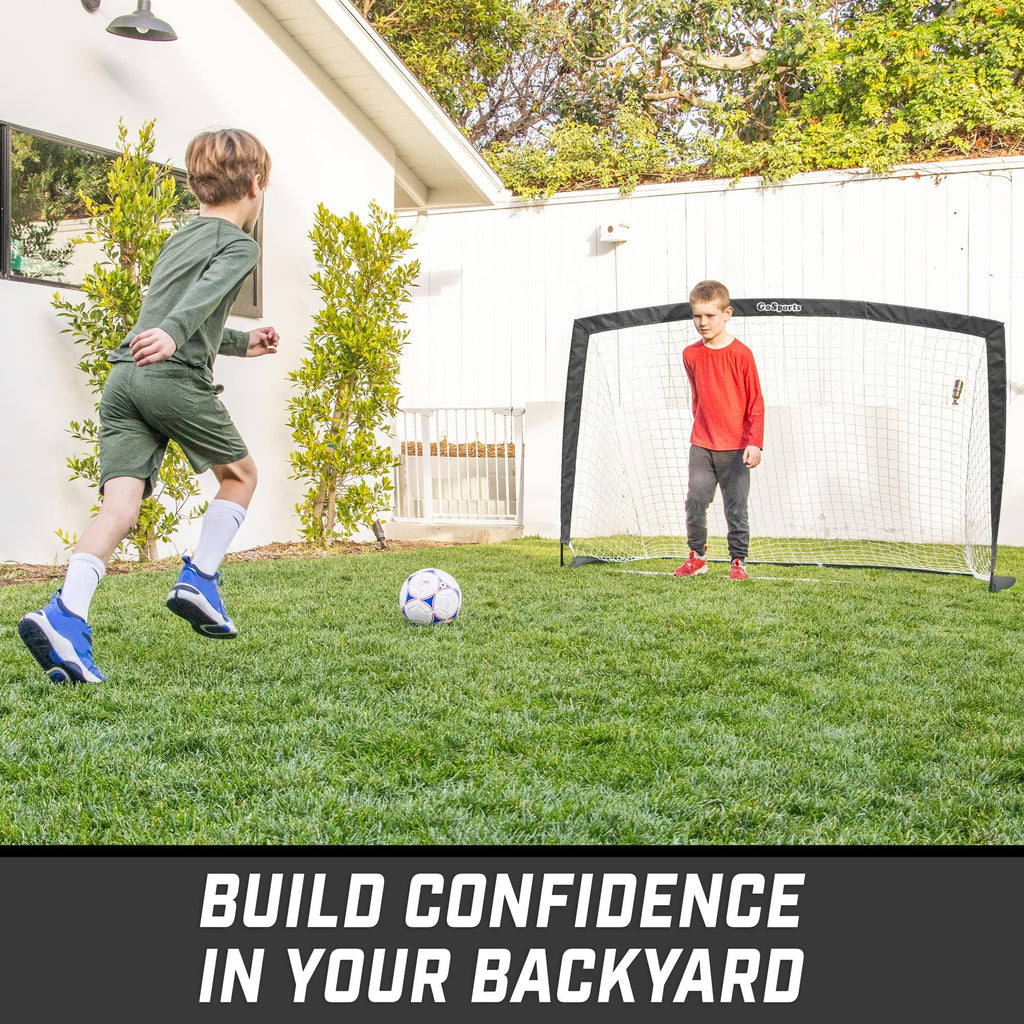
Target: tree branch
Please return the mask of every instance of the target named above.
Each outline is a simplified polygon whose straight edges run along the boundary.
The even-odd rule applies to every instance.
[[[736,71],[748,69],[762,63],[768,56],[769,51],[750,45],[746,46],[740,53],[732,56],[710,55],[705,55],[695,51],[684,49],[679,45],[669,48],[669,51],[687,62],[695,64],[699,67],[711,70]]]
[[[641,49],[638,43],[631,41],[627,41],[610,53],[596,57],[590,57],[584,54],[581,55],[583,59],[591,63],[601,63],[612,60],[613,58],[626,51],[632,49],[640,50]]]
[[[670,100],[681,100],[693,107],[709,107],[714,105],[691,90],[665,90],[657,93],[648,93],[644,95],[644,99],[654,102]],[[741,107],[745,107],[756,99],[758,95],[758,87],[764,83],[766,77],[762,76],[754,84],[754,88],[745,95],[731,98]]]
[[[657,93],[646,93],[643,98],[648,101],[656,102],[670,100],[681,100],[693,107],[705,107],[710,105],[693,91],[685,90],[665,90]]]

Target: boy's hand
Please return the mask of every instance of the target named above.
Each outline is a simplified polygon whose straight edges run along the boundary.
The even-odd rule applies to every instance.
[[[173,338],[166,332],[159,328],[152,328],[137,334],[130,343],[130,351],[137,365],[142,366],[166,360],[175,353],[177,346]]]
[[[743,462],[749,468],[754,468],[761,462],[761,449],[753,445],[747,445],[743,454]]]
[[[253,357],[276,353],[279,340],[278,332],[272,327],[261,327],[250,332],[246,357]]]

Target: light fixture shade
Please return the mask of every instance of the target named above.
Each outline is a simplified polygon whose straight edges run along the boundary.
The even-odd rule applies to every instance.
[[[123,37],[154,41],[172,41],[177,39],[177,35],[169,24],[151,15],[151,0],[138,0],[137,8],[134,13],[116,18],[108,25],[107,31]]]

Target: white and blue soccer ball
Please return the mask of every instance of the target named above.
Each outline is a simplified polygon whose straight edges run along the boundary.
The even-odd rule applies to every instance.
[[[453,621],[460,611],[462,600],[461,590],[457,582],[449,573],[437,568],[425,568],[412,573],[403,583],[400,594],[400,609],[406,619],[417,625],[428,625]]]

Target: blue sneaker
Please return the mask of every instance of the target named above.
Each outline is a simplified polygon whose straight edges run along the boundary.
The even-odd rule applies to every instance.
[[[183,556],[184,565],[175,584],[169,593],[166,603],[170,610],[188,621],[196,632],[214,638],[234,638],[237,634],[237,628],[228,616],[218,588],[222,575],[208,576],[199,571],[188,557]]]
[[[91,629],[84,619],[68,611],[60,599],[61,589],[53,594],[45,609],[27,614],[19,621],[18,631],[25,645],[53,682],[73,684],[81,682],[98,683],[106,680],[93,661],[91,645]]]

